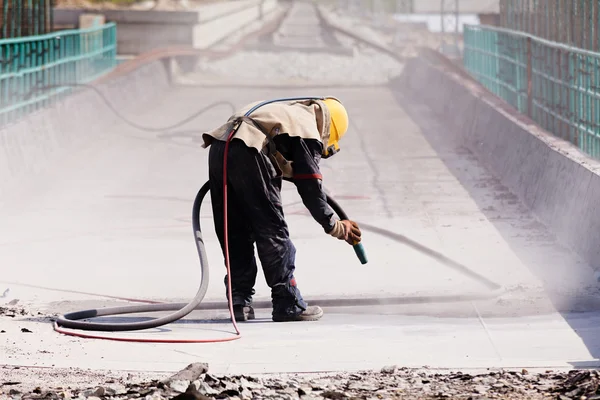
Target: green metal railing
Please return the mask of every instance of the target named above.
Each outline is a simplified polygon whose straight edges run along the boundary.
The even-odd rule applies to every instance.
[[[596,0],[500,0],[500,25],[505,28],[529,33],[541,38],[570,45],[577,47],[600,52],[600,2]]]
[[[52,0],[0,0],[0,39],[44,34],[52,31],[53,21]]]
[[[112,70],[116,65],[116,24],[110,24],[79,30],[67,30],[44,35],[0,40],[0,126],[10,123],[35,110],[47,106],[54,100],[73,90],[68,87],[61,87],[45,91],[43,86],[54,86],[63,84],[88,82]]]
[[[539,38],[526,33],[488,26],[476,26],[466,25],[464,31],[464,51],[463,60],[465,69],[488,89],[512,105],[520,112],[529,116],[545,129],[557,136],[569,141],[594,158],[600,158],[600,54]]]

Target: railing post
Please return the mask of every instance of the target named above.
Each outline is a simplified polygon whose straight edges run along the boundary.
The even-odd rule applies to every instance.
[[[532,52],[532,42],[531,37],[527,36],[527,54],[526,56],[527,68],[527,115],[531,118],[533,118],[533,99],[532,86],[533,88],[532,81],[532,65],[533,61]]]

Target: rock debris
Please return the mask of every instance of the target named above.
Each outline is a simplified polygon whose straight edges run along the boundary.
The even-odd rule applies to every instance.
[[[26,316],[40,316],[43,314],[40,312],[34,313],[21,306],[17,306],[15,301],[13,301],[8,303],[6,307],[0,305],[0,317],[5,317],[14,318]]]
[[[214,74],[218,76],[233,77],[251,82],[256,80],[273,79],[296,79],[314,83],[326,83],[342,81],[346,83],[375,84],[386,84],[401,73],[403,65],[390,56],[371,49],[365,49],[361,51],[355,51],[353,56],[330,54],[311,53],[296,51],[289,51],[284,54],[274,52],[252,51],[240,51],[227,58],[202,63],[198,66],[201,72]]]
[[[501,371],[478,374],[471,374],[458,372],[440,373],[404,368],[386,367],[379,371],[366,371],[355,373],[275,375],[257,377],[241,375],[219,376],[209,373],[207,364],[195,363],[169,378],[160,380],[155,379],[139,383],[132,383],[125,380],[107,380],[107,384],[85,389],[71,389],[67,388],[43,389],[39,387],[27,393],[22,393],[13,387],[19,382],[0,382],[0,398],[19,400],[34,399],[77,399],[81,400],[130,399],[158,400],[249,399],[333,399],[337,400],[372,399],[540,399],[600,399],[600,372],[593,370],[574,370],[567,372],[547,371],[543,373],[530,373],[526,371]]]

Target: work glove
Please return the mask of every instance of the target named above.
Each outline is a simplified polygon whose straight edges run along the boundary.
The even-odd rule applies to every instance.
[[[361,240],[361,231],[356,222],[348,220],[338,220],[334,226],[334,228],[328,233],[332,236],[340,240],[344,240],[351,245],[359,244]]]

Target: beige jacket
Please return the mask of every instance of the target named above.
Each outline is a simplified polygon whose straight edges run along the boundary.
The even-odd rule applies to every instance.
[[[301,101],[275,102],[262,106],[253,112],[249,117],[265,130],[265,134],[250,121],[240,121],[245,113],[260,102],[256,102],[245,106],[230,117],[226,123],[217,128],[202,135],[204,141],[203,148],[209,147],[213,140],[226,141],[230,130],[239,123],[239,127],[234,137],[242,140],[249,147],[255,148],[259,151],[263,151],[269,142],[266,134],[276,135],[281,133],[306,139],[314,139],[326,144],[329,139],[330,117],[329,111],[323,102],[319,100],[305,100]],[[291,163],[284,159],[278,152],[277,154],[270,154],[271,159],[276,163],[282,175],[288,178],[292,176]]]

